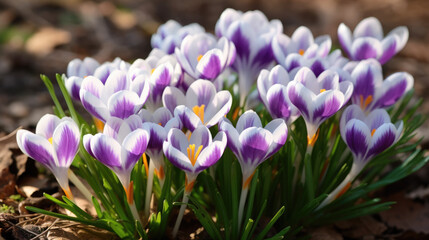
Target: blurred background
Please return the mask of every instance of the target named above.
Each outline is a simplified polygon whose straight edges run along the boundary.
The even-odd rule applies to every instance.
[[[264,12],[269,19],[281,19],[285,33],[290,36],[296,28],[302,25],[308,26],[315,36],[326,34],[331,35],[334,45],[338,46],[336,33],[338,25],[343,22],[353,29],[359,21],[368,16],[375,16],[381,20],[386,34],[396,26],[403,25],[409,27],[410,37],[405,49],[385,65],[385,76],[396,71],[408,71],[415,77],[416,94],[424,98],[429,86],[429,51],[428,47],[429,33],[429,1],[425,0],[287,0],[213,0],[209,1],[197,0],[156,0],[142,1],[120,0],[115,1],[53,0],[0,0],[0,132],[11,132],[19,126],[27,127],[33,126],[44,113],[51,112],[52,102],[39,76],[42,72],[53,79],[55,73],[65,73],[68,62],[74,58],[93,57],[100,62],[112,60],[116,57],[129,61],[139,58],[145,58],[150,51],[150,36],[156,31],[158,26],[170,19],[174,19],[183,24],[196,22],[205,27],[207,31],[213,32],[216,21],[225,8],[230,7],[244,11],[258,9]],[[429,113],[429,102],[427,100],[421,110]],[[421,133],[429,133],[424,127]]]

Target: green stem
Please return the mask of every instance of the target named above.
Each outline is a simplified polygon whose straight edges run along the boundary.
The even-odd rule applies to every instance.
[[[172,233],[173,237],[173,239],[176,239],[177,233],[179,229],[181,222],[183,218],[184,213],[187,206],[189,199],[190,192],[185,191],[183,197],[183,201],[182,199],[183,204],[180,209],[175,225]]]

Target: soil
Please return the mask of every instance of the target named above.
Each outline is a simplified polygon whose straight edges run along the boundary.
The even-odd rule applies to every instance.
[[[337,46],[336,33],[338,25],[343,22],[352,28],[364,17],[375,16],[382,22],[385,33],[400,25],[406,25],[410,32],[409,40],[405,48],[384,66],[384,77],[399,71],[406,71],[414,76],[415,98],[425,99],[419,111],[424,114],[429,114],[429,47],[429,1],[423,0],[243,0],[236,1],[218,0],[209,1],[197,0],[133,1],[129,0],[105,1],[90,1],[78,0],[66,1],[44,0],[2,0],[0,4],[0,103],[0,181],[0,204],[10,206],[14,213],[0,213],[0,238],[13,239],[115,239],[111,234],[77,224],[27,212],[22,206],[34,205],[50,210],[62,211],[41,197],[42,192],[58,193],[58,185],[44,174],[39,174],[37,165],[20,153],[14,141],[14,131],[20,127],[33,130],[40,117],[52,111],[52,101],[39,76],[40,72],[54,80],[55,73],[65,73],[69,60],[91,56],[101,62],[111,60],[116,57],[131,61],[137,58],[145,58],[150,50],[150,36],[160,24],[173,18],[184,25],[196,21],[212,32],[217,19],[225,8],[230,7],[244,11],[258,9],[264,12],[269,19],[279,18],[283,23],[285,34],[290,35],[300,24],[309,27],[315,36],[329,34]],[[382,213],[315,229],[307,229],[314,239],[429,239],[429,167],[426,166],[411,176],[378,192],[383,201],[397,201],[392,209]],[[200,230],[184,230],[180,235],[184,239],[192,237],[202,239],[204,235]],[[418,130],[416,138],[429,136],[429,121]],[[422,149],[429,148],[429,137],[422,141]]]

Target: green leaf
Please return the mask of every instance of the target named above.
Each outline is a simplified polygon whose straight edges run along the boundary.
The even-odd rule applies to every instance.
[[[267,225],[262,231],[255,239],[256,240],[262,240],[275,223],[278,219],[285,211],[285,207],[283,206],[270,221]]]

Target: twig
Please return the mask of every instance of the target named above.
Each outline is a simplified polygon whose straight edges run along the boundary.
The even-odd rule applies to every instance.
[[[18,228],[24,231],[34,235],[37,236],[38,234],[26,229],[25,229],[22,227],[8,220],[5,220],[5,221],[13,226]]]
[[[48,228],[36,236],[30,239],[30,240],[34,240],[39,238],[41,236],[48,232],[57,222],[59,219],[57,218]]]
[[[33,218],[21,221],[22,222],[17,223],[17,225],[22,225],[22,224],[36,220],[44,216],[45,215],[41,215],[37,216]]]

